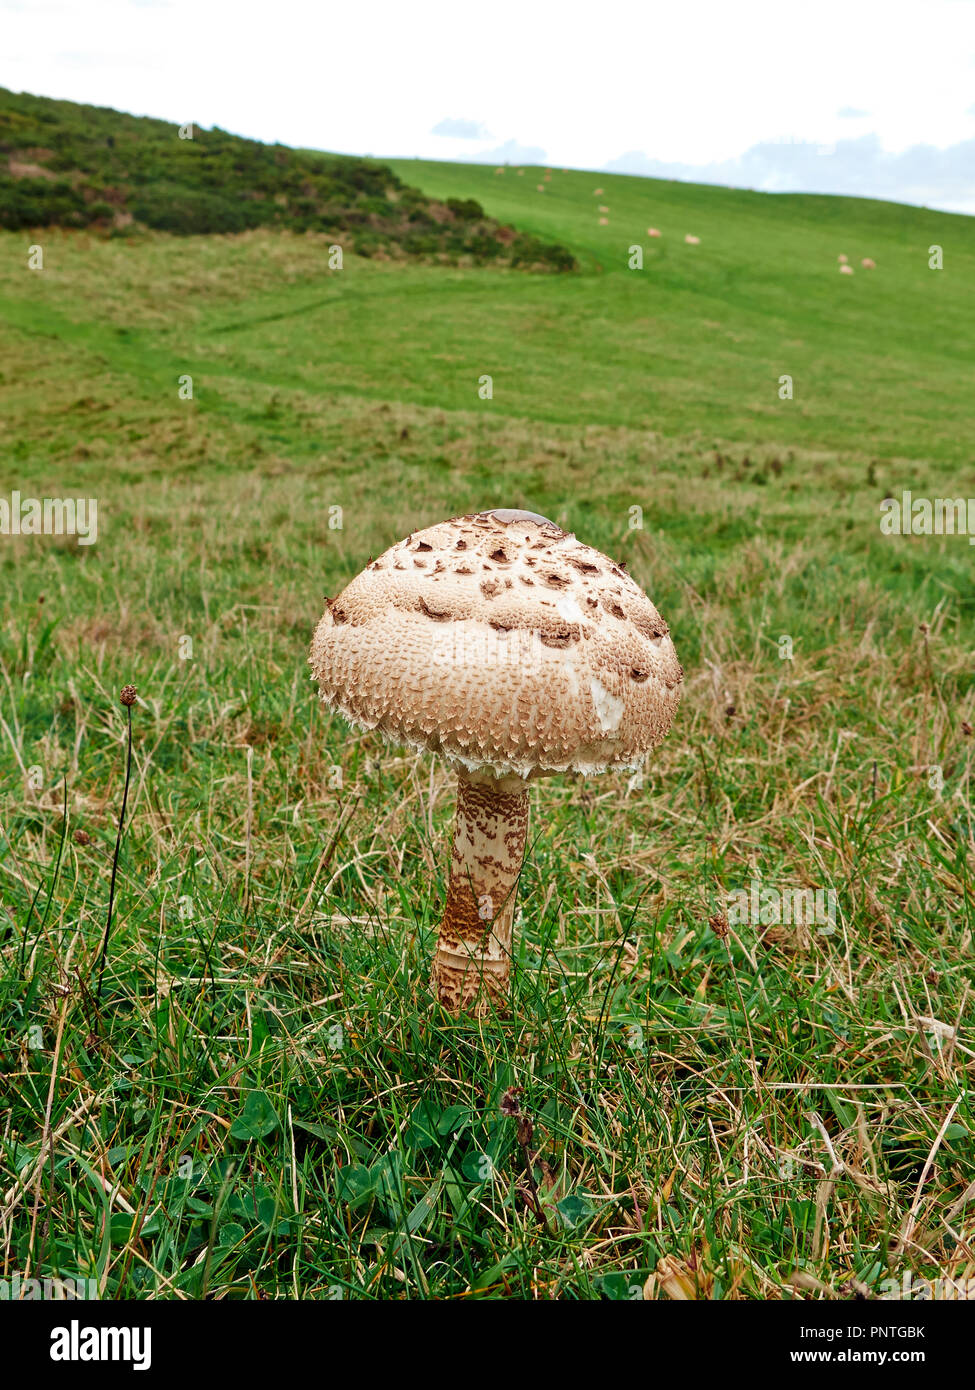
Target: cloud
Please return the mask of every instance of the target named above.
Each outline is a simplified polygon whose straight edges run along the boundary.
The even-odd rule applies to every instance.
[[[650,177],[748,188],[760,191],[822,193],[876,198],[975,213],[975,139],[944,148],[920,144],[897,154],[883,150],[878,135],[870,134],[826,145],[810,142],[767,142],[754,145],[738,158],[698,165],[659,161],[639,151],[630,151],[603,166],[605,171],[637,174]]]
[[[432,128],[431,133],[438,136],[467,140],[478,140],[490,138],[490,133],[480,122],[463,119],[443,118]]]
[[[836,112],[837,117],[844,119],[862,119],[868,117],[870,113],[862,109],[850,106],[844,106]]]
[[[479,152],[471,157],[474,161],[498,164],[508,163],[513,164],[546,164],[546,153],[544,149],[522,145],[513,139],[509,139],[502,145],[491,150]]]
[[[966,109],[966,114],[970,116],[975,116],[975,103]]]

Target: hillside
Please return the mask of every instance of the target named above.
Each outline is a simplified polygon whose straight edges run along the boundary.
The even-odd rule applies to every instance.
[[[597,418],[700,440],[736,439],[854,450],[860,456],[942,460],[975,469],[975,419],[971,407],[975,354],[975,218],[865,199],[767,193],[580,171],[508,168],[393,159],[393,171],[435,197],[447,188],[479,200],[490,214],[571,246],[585,273],[505,301],[476,275],[446,290],[431,282],[413,312],[455,316],[466,324],[465,340],[472,358],[503,362],[504,393],[496,391],[497,409],[554,420]],[[628,266],[633,244],[642,248],[643,270]],[[781,376],[792,377],[792,399],[778,397]],[[943,269],[929,268],[931,247],[941,247]],[[433,386],[433,373],[420,372],[416,389]],[[855,274],[839,274],[840,255],[846,255]],[[422,399],[442,399],[442,384]]]
[[[12,229],[48,226],[87,227],[117,235],[148,228],[179,234],[235,233],[260,227],[326,234],[359,256],[426,258],[456,264],[497,264],[555,270],[574,270],[574,259],[565,249],[496,222],[472,199],[426,197],[397,178],[387,166],[376,161],[298,151],[192,125],[181,127],[163,121],[0,89],[0,226]]]

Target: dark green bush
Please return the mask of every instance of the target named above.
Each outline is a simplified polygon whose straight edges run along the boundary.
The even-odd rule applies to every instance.
[[[466,221],[477,220],[483,220],[485,216],[484,210],[476,200],[468,199],[448,198],[446,204],[448,208],[458,219]]]
[[[0,226],[10,229],[51,225],[84,225],[88,218],[86,205],[82,193],[63,180],[53,181],[36,178],[15,179],[4,173],[0,173]]]
[[[208,192],[176,186],[161,185],[154,188],[142,190],[130,209],[136,220],[154,229],[183,235],[239,232],[261,224],[264,219],[259,206],[229,200]]]
[[[510,247],[512,267],[531,267],[536,266],[562,272],[574,270],[578,264],[570,251],[560,245],[547,243],[530,234],[522,234],[517,237]]]

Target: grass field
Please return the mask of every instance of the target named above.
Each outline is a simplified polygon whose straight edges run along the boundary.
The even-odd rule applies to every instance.
[[[329,273],[324,240],[281,233],[125,242],[65,231],[0,235],[1,495],[98,498],[98,539],[0,536],[0,1274],[89,1276],[107,1297],[812,1299],[877,1294],[890,1278],[975,1278],[972,725],[975,721],[974,552],[964,536],[883,536],[878,522],[884,496],[975,497],[971,380],[975,357],[975,224],[971,219],[854,200],[766,196],[601,175],[509,171],[402,161],[396,172],[435,197],[477,197],[489,214],[570,246],[583,271],[564,276],[357,261]],[[669,623],[685,670],[685,702],[644,780],[551,778],[537,786],[521,891],[512,1016],[476,1026],[437,1012],[426,982],[447,866],[453,779],[441,764],[354,733],[319,709],[304,663],[321,604],[389,544],[424,523],[499,504],[539,510],[627,564]],[[836,930],[729,922],[729,894],[757,883],[836,892]],[[132,773],[103,998],[94,993],[125,774],[125,683],[135,683]],[[526,1151],[501,1097],[513,1085],[535,1131]],[[29,244],[43,246],[44,270],[27,269]]]

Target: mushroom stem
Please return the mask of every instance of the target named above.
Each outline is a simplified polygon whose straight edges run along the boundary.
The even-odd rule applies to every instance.
[[[449,885],[432,972],[432,985],[441,1004],[452,1013],[472,1012],[479,1018],[506,1011],[511,955],[512,927],[518,882],[527,836],[529,800],[525,782],[518,776],[495,777],[486,772],[461,773],[458,779],[456,819]]]

